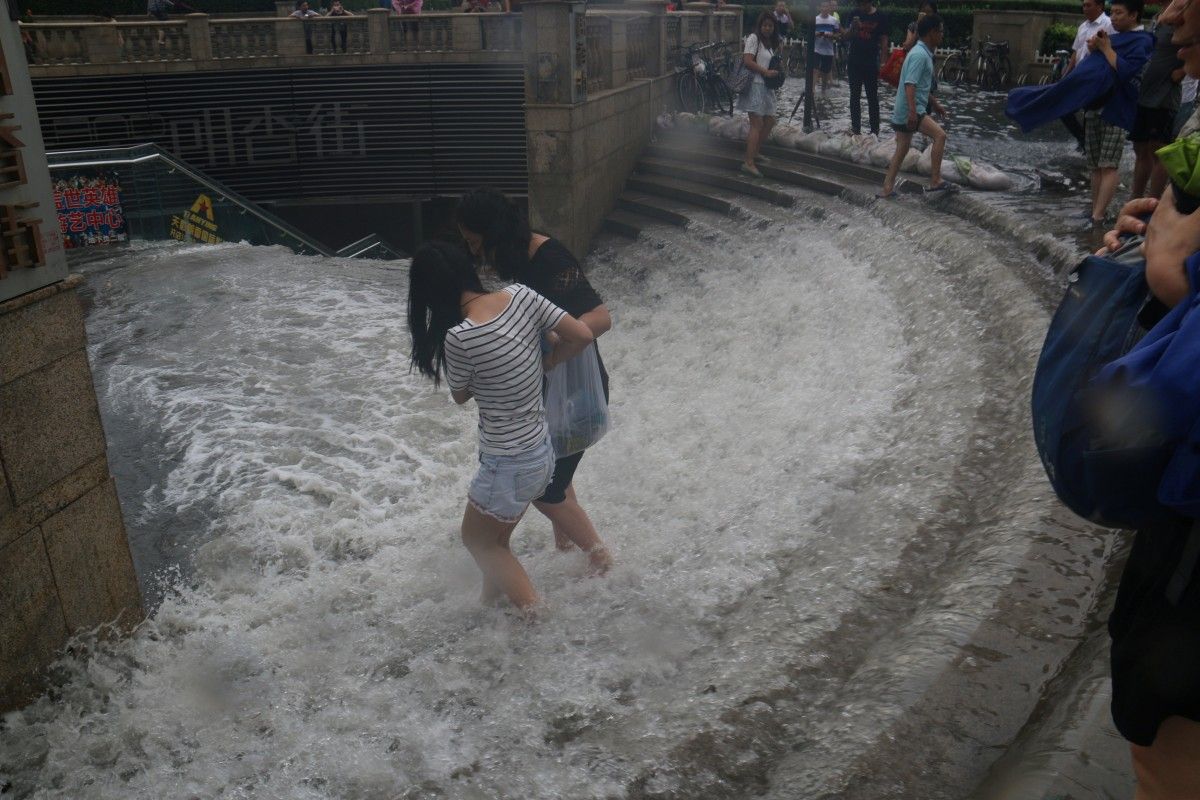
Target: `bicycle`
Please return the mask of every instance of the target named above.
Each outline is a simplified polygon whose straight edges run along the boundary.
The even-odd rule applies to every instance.
[[[1054,52],[1055,59],[1052,66],[1050,75],[1042,79],[1039,83],[1054,83],[1061,79],[1065,73],[1072,51],[1068,50],[1060,49]]]
[[[686,49],[677,72],[677,93],[681,111],[699,113],[711,111],[727,116],[733,116],[733,94],[728,84],[703,55],[704,50],[712,48],[712,44],[693,44]]]
[[[971,42],[969,38],[966,43],[958,48],[954,48],[952,53],[945,58],[939,70],[937,78],[939,84],[952,84],[957,87],[963,85],[968,81],[971,50]]]
[[[977,82],[980,89],[989,90],[1006,89],[1013,74],[1011,62],[1009,55],[1009,43],[1005,41],[994,42],[989,39],[979,45],[978,56],[976,67]]]

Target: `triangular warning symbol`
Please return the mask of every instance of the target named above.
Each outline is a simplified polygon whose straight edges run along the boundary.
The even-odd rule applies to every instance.
[[[201,193],[191,207],[191,212],[199,215],[202,214],[210,221],[215,221],[212,205],[209,197]]]

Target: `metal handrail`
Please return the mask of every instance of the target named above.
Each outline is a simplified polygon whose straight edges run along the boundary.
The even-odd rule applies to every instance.
[[[126,148],[106,148],[47,152],[50,170],[91,167],[131,165],[159,161],[211,190],[223,200],[229,200],[243,211],[297,241],[302,247],[324,256],[334,256],[338,254],[216,180],[188,166],[155,143],[148,143]],[[127,151],[129,156],[122,157],[60,162],[56,159],[78,155]],[[136,150],[150,150],[143,155],[134,155]]]

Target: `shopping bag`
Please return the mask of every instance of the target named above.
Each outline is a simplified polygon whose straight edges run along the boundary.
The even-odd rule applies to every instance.
[[[607,431],[609,424],[609,414],[602,381],[597,351],[594,344],[584,349],[579,355],[557,366],[546,375],[545,397],[546,417],[556,458],[562,458],[579,452],[596,443]]]
[[[881,68],[879,74],[879,78],[894,87],[898,87],[903,63],[907,54],[905,50],[901,49],[897,49],[892,51],[888,59]]]

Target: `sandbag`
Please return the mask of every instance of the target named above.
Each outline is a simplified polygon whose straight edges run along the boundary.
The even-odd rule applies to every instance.
[[[819,152],[820,146],[830,137],[824,131],[815,131],[803,135],[799,140],[797,145],[800,150],[811,153],[815,153]]]
[[[909,152],[905,156],[901,165],[901,171],[911,173],[917,173],[918,163],[921,153],[910,148]]]
[[[1011,189],[1013,185],[1011,177],[994,167],[990,165],[977,162],[973,162],[971,171],[967,178],[967,184],[974,188],[995,191],[1003,191]]]
[[[845,137],[839,136],[837,137],[830,137],[821,142],[817,148],[817,152],[823,155],[840,158],[842,154]]]
[[[874,147],[878,145],[878,140],[873,134],[863,134],[863,135],[851,137],[851,142],[848,155],[850,160],[857,164],[870,164],[870,152]]]
[[[921,175],[928,176],[932,175],[932,145],[919,155],[916,167],[916,171]]]
[[[870,163],[877,167],[888,167],[895,154],[897,142],[893,139],[878,144],[869,151]]]

